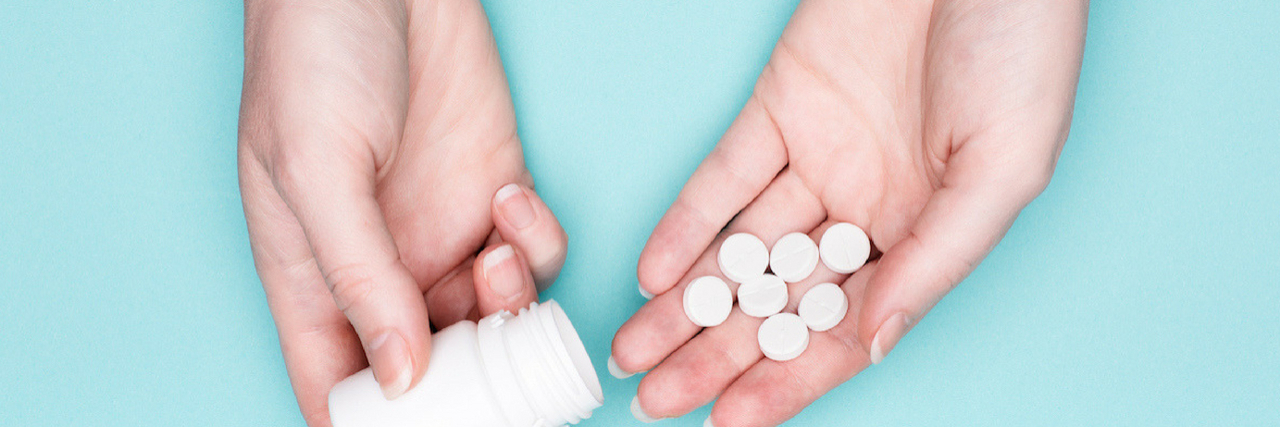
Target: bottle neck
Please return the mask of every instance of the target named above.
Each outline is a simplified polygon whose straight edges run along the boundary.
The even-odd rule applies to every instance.
[[[555,301],[547,301],[521,310],[517,316],[503,311],[480,320],[477,336],[481,357],[492,390],[506,417],[513,427],[538,426],[559,426],[576,423],[590,416],[593,409],[602,405],[603,395],[597,376],[583,345],[567,316]]]

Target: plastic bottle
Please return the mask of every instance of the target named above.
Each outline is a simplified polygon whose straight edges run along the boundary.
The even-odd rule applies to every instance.
[[[386,401],[369,368],[362,370],[334,386],[329,395],[329,407],[333,427],[466,427],[551,427],[578,423],[604,402],[602,390],[585,348],[565,313],[556,302],[550,300],[540,305],[535,303],[515,316],[505,311],[481,319],[478,323],[460,322],[433,334],[433,348],[428,368],[422,380],[405,394],[393,401]]]

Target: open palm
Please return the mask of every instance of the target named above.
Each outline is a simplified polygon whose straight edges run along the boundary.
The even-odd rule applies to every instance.
[[[502,309],[516,309],[537,299],[535,282],[545,285],[554,279],[564,259],[566,239],[556,219],[530,188],[533,182],[525,168],[507,83],[486,18],[478,1],[393,0],[292,2],[260,0],[246,2],[246,74],[242,109],[240,164],[242,194],[256,264],[280,335],[284,356],[303,414],[312,426],[329,425],[326,397],[334,383],[370,364],[387,397],[394,398],[408,389],[425,372],[430,350],[430,330]]]
[[[618,331],[613,344],[613,363],[622,372],[652,371],[641,382],[634,407],[642,418],[678,417],[719,397],[710,423],[719,426],[763,426],[781,423],[870,364],[879,362],[906,332],[973,269],[999,241],[1021,209],[1047,186],[1068,130],[1083,44],[1087,2],[969,0],[892,2],[805,0],[795,12],[743,111],[691,179],[652,234],[642,254],[638,271],[642,292],[657,295]],[[790,287],[790,312],[807,289],[823,281],[841,284],[850,300],[850,314],[833,330],[812,334],[808,350],[796,360],[778,362],[763,358],[755,340],[760,321],[736,309],[724,324],[703,330],[684,318],[681,297],[685,285],[698,276],[719,274],[714,255],[724,237],[737,232],[753,233],[770,245],[784,234],[801,230],[817,241],[828,226],[847,221],[866,229],[881,256],[850,276],[837,274],[820,265],[811,277]]]

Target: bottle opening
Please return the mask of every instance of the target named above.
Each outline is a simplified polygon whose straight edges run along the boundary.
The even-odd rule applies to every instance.
[[[576,423],[591,416],[592,411],[603,404],[603,391],[582,341],[561,307],[554,300],[539,304],[535,303],[520,311],[518,315],[500,314],[479,330],[481,353],[486,355],[489,377],[503,402],[512,425],[559,426]]]
[[[583,384],[591,394],[598,404],[603,404],[603,392],[596,372],[585,347],[567,315],[559,305],[553,301],[548,301],[545,305],[549,306],[553,315],[553,320],[557,330],[557,334],[561,337],[571,362]]]

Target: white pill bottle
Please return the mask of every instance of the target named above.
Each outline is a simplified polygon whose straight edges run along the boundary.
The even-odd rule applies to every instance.
[[[551,300],[541,304],[532,304],[515,315],[504,311],[481,319],[478,323],[460,322],[435,333],[429,366],[422,380],[412,389],[392,402],[385,399],[370,369],[366,368],[335,385],[328,397],[333,427],[552,427],[574,424],[586,418],[604,402],[602,390],[585,348],[562,308]]]

